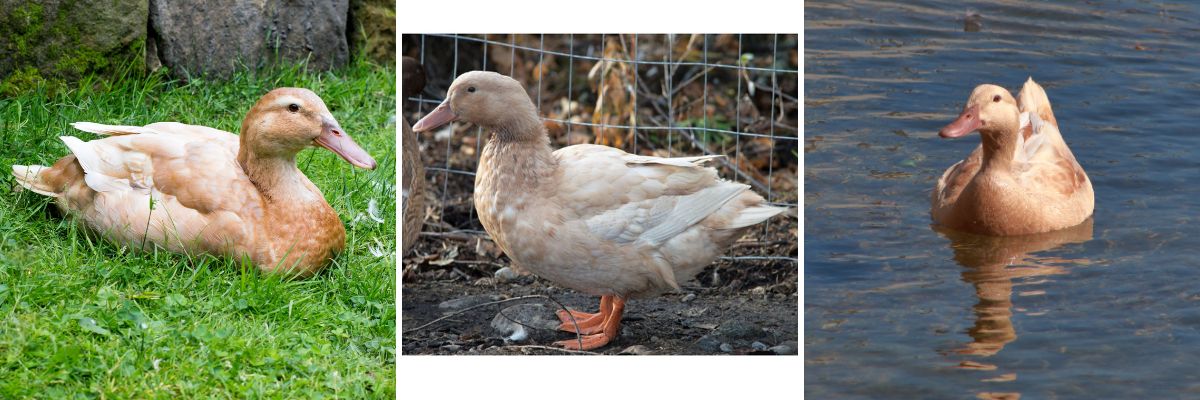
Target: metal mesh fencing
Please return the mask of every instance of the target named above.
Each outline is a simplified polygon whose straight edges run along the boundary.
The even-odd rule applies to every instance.
[[[402,54],[416,58],[426,69],[426,86],[421,93],[404,100],[404,115],[414,122],[438,105],[454,77],[471,70],[488,70],[506,74],[522,82],[529,91],[556,147],[581,143],[596,143],[620,148],[630,153],[668,157],[717,154],[726,156],[711,164],[727,179],[747,184],[773,205],[798,208],[799,80],[797,35],[637,35],[469,35],[429,34],[404,36]],[[422,138],[427,176],[439,201],[424,229],[428,231],[481,233],[470,198],[476,166],[486,137],[481,128],[471,127],[468,132]],[[776,243],[796,240],[796,221],[774,218],[754,231],[761,241]],[[773,250],[723,258],[736,260],[795,261],[794,244],[786,255]]]

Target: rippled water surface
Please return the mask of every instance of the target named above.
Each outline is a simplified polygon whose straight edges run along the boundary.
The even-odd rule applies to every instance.
[[[811,2],[805,2],[805,287],[806,395],[817,398],[1200,398],[1200,164],[1200,12],[1196,5],[1100,1],[1057,4],[929,2]],[[1016,91],[1029,75],[1046,88],[1065,139],[1092,180],[1096,195],[1095,219],[1080,227],[1044,235],[996,239],[944,232],[929,225],[929,197],[938,176],[979,144],[978,133],[954,140],[938,139],[936,131],[956,118],[974,85],[990,82]],[[978,13],[983,20],[980,32],[963,32],[967,13]]]

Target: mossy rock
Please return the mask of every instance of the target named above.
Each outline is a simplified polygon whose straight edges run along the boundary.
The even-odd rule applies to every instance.
[[[396,59],[395,47],[396,43],[396,0],[350,0],[350,21],[348,35],[352,54],[363,54],[375,61],[385,65],[395,65]]]
[[[150,0],[0,0],[0,96],[10,96],[32,90],[43,84],[53,91],[90,74],[106,74],[122,68],[138,67],[142,58]]]

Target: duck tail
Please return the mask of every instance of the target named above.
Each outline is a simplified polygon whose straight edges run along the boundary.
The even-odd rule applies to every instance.
[[[12,165],[12,173],[20,187],[42,195],[53,197],[58,197],[61,195],[42,180],[42,173],[47,167],[39,165]]]
[[[1018,108],[1022,113],[1027,112],[1034,113],[1042,120],[1048,122],[1057,127],[1058,125],[1047,95],[1043,88],[1030,77],[1026,81],[1018,95]]]
[[[754,225],[764,221],[787,210],[787,208],[766,205],[760,204],[743,209],[740,212],[725,228],[730,229],[735,229]]]

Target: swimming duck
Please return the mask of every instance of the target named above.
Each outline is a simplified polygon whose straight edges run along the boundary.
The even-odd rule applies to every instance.
[[[938,132],[942,138],[956,138],[978,130],[983,143],[966,158],[947,169],[937,183],[931,197],[933,222],[952,229],[994,236],[1020,235],[1052,231],[1078,225],[1093,214],[1094,196],[1091,182],[1063,139],[1045,91],[1030,77],[1015,100],[1003,87],[987,84],[976,86],[958,119]]]
[[[475,183],[474,201],[481,223],[519,272],[530,272],[562,286],[602,297],[598,313],[559,310],[560,330],[585,334],[581,339],[555,342],[566,348],[587,350],[602,347],[617,337],[626,300],[679,289],[679,283],[690,279],[715,259],[748,228],[786,210],[769,205],[746,185],[720,179],[715,169],[702,165],[717,156],[666,158],[636,155],[606,146],[582,144],[551,151],[549,139],[532,102],[522,85],[512,78],[492,72],[476,71],[460,75],[449,88],[444,102],[412,128],[420,133],[457,120],[479,125],[492,133],[480,157]]]
[[[376,161],[346,134],[317,95],[306,89],[280,88],[267,93],[247,112],[238,135],[208,127],[165,121],[144,126],[119,126],[82,122],[72,124],[78,130],[109,136],[86,142],[71,136],[60,137],[71,152],[49,167],[13,165],[13,173],[20,187],[53,198],[58,207],[113,243],[139,249],[155,245],[182,254],[204,253],[233,258],[247,258],[262,271],[306,278],[323,268],[345,245],[345,230],[336,212],[325,200],[321,192],[296,166],[295,155],[309,145],[326,148],[356,167],[374,169]]]

